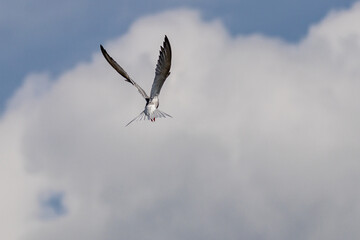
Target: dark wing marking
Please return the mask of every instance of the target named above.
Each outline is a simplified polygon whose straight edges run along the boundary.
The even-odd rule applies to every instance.
[[[145,91],[134,81],[133,81],[121,66],[109,55],[103,47],[101,44],[100,47],[102,53],[109,64],[121,75],[126,79],[124,80],[130,83],[136,87],[141,95],[146,99],[148,99],[149,98]]]
[[[161,89],[166,79],[170,74],[171,62],[171,58],[172,56],[170,43],[166,35],[164,41],[163,46],[161,46],[161,48],[159,58],[156,66],[155,75],[154,81],[152,86],[151,91],[150,97],[152,98],[158,95],[159,95]]]

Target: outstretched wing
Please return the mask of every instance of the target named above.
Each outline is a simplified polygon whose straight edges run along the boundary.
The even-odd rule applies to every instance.
[[[159,95],[161,89],[166,79],[169,75],[170,74],[171,60],[171,48],[170,43],[166,35],[164,41],[163,46],[161,46],[161,48],[160,53],[155,72],[155,76],[151,91],[150,97],[152,98],[158,95]]]
[[[141,95],[146,99],[148,99],[149,98],[145,91],[134,81],[133,81],[121,66],[109,55],[103,47],[101,44],[100,47],[102,53],[107,61],[118,73],[124,77],[126,81],[130,83],[136,87]]]

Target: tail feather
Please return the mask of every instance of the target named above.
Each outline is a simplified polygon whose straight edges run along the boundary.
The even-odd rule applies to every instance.
[[[145,120],[146,118],[146,116],[145,111],[142,111],[139,115],[129,122],[125,127],[131,124],[132,122],[141,120]]]
[[[159,110],[160,109],[156,109],[153,114],[154,117],[157,118],[163,118],[161,117],[165,118],[168,117],[172,118],[173,117],[168,114]]]
[[[125,127],[131,124],[132,122],[137,121],[145,120],[149,120],[153,118],[164,118],[168,117],[173,118],[170,115],[157,109],[151,114],[153,115],[149,116],[144,113],[146,112],[144,111],[143,111],[136,117],[128,123]]]

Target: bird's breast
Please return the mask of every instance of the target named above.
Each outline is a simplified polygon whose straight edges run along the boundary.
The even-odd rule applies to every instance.
[[[146,105],[145,110],[145,114],[149,116],[153,114],[152,113],[156,110],[156,105],[154,103],[150,102]]]
[[[152,115],[153,112],[157,109],[159,105],[159,101],[157,96],[153,97],[155,98],[150,99],[148,103],[147,103],[145,107],[145,112],[147,116]]]

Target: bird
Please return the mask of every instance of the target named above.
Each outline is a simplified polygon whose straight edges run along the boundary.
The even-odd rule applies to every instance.
[[[138,91],[146,101],[145,109],[136,117],[127,124],[126,126],[130,125],[133,122],[139,120],[149,120],[154,123],[156,118],[168,117],[173,118],[168,113],[163,112],[158,109],[159,105],[159,95],[162,87],[165,81],[170,74],[171,62],[172,55],[171,46],[168,38],[166,34],[162,46],[160,46],[159,56],[155,70],[155,75],[154,79],[149,96],[147,94],[126,72],[107,52],[104,47],[100,43],[100,48],[103,55],[107,61],[121,76],[125,78],[125,81],[130,83],[137,88]]]

